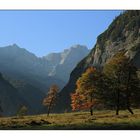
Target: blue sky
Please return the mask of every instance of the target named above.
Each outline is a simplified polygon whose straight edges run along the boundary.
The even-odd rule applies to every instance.
[[[21,47],[24,48],[38,56],[43,56],[51,52],[59,52],[76,44],[86,45],[88,48],[92,48],[96,42],[96,40],[97,36],[105,30],[113,20],[115,17],[119,15],[121,11],[0,11],[0,46],[2,47],[8,45],[14,44],[15,43]]]

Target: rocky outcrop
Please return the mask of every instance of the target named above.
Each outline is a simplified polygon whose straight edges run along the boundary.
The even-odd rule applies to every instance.
[[[87,47],[85,46],[80,45],[76,45],[69,48],[70,49],[66,49],[62,52],[58,53],[52,53],[44,57],[43,58],[47,60],[52,66],[52,67],[49,72],[49,76],[58,77],[56,78],[60,79],[66,83],[68,81],[71,71],[76,67],[77,63],[81,60],[86,56],[88,55],[89,51]]]

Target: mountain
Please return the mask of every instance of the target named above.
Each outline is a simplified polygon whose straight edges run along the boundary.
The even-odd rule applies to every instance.
[[[0,48],[0,71],[5,75],[14,79],[22,80],[42,90],[42,91],[46,91],[52,83],[57,83],[61,88],[63,84],[64,86],[64,83],[57,79],[58,78],[48,76],[49,64],[46,60],[45,62],[42,58],[39,58],[33,54],[29,52],[25,49],[19,47],[15,44],[10,46]]]
[[[85,70],[87,67],[91,66],[91,65],[101,69],[103,68],[104,64],[118,52],[121,51],[125,51],[125,55],[130,59],[132,60],[134,65],[139,69],[140,69],[140,11],[125,11],[117,17],[114,20],[110,25],[107,30],[100,35],[98,36],[96,44],[90,52],[88,56],[83,59],[76,67],[72,72],[68,83],[61,91],[59,94],[59,99],[55,109],[56,112],[69,111],[71,110],[70,103],[70,94],[75,91],[76,86],[76,84],[75,86],[77,80]]]
[[[1,114],[4,116],[11,116],[16,115],[17,111],[19,110],[21,106],[26,106],[28,110],[28,114],[39,114],[44,112],[44,108],[42,105],[42,101],[45,96],[45,94],[38,89],[22,81],[17,80],[9,79],[1,74],[0,75],[0,109],[1,107],[3,111],[0,110],[0,114]]]
[[[9,116],[16,115],[17,111],[20,107],[20,106],[25,105],[27,105],[26,101],[22,100],[22,99],[18,93],[17,89],[12,86],[9,82],[2,77],[2,74],[0,74],[0,114],[5,116]]]
[[[4,107],[4,115],[13,115],[17,112],[17,108],[22,105],[26,105],[28,109],[28,114],[37,114],[42,113],[44,112],[44,108],[42,104],[42,101],[46,94],[49,88],[52,84],[56,84],[58,85],[60,89],[65,85],[69,77],[69,75],[72,70],[81,59],[85,57],[88,53],[88,49],[84,46],[77,45],[63,51],[64,52],[57,53],[53,53],[49,54],[46,56],[42,57],[38,57],[23,48],[21,48],[15,44],[4,47],[0,47],[0,71],[3,75],[3,81],[7,81],[9,85],[10,89],[8,91],[7,86],[2,85],[1,88],[7,92],[4,94],[5,91],[2,91],[0,98],[0,100],[2,103]],[[10,104],[10,108],[9,110],[7,109]],[[8,98],[6,102],[5,98]],[[7,88],[7,89],[4,89],[4,87]],[[10,110],[11,109],[11,112],[9,112]],[[12,100],[9,99],[11,98]]]
[[[43,113],[44,107],[42,105],[43,98],[45,97],[45,93],[40,90],[37,88],[23,81],[19,80],[12,79],[7,77],[3,76],[5,80],[6,79],[17,91],[19,96],[20,96],[21,100],[25,101],[26,103],[26,105],[28,109],[28,114],[38,114]]]
[[[65,50],[61,53],[53,53],[43,57],[38,57],[34,55],[35,54],[29,52],[25,49],[19,47],[15,44],[9,46],[0,48],[0,70],[3,74],[12,79],[16,79],[21,80],[36,87],[44,92],[46,92],[52,84],[57,84],[60,88],[60,89],[67,83],[69,76],[70,73],[77,63],[89,53],[88,49],[84,46],[77,45]]]
[[[58,77],[56,78],[60,79],[66,83],[68,80],[71,72],[75,67],[79,61],[83,59],[89,52],[88,48],[85,46],[80,45],[76,45],[69,48],[70,49],[66,49],[62,52],[58,53],[53,53],[46,55],[48,56],[42,57],[46,60],[49,61],[49,62],[52,66],[51,71],[49,71],[49,76]]]

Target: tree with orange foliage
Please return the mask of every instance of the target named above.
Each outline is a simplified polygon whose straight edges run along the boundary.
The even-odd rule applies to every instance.
[[[89,67],[83,75],[82,73],[82,76],[78,79],[76,83],[77,87],[76,91],[74,91],[76,92],[71,94],[71,99],[72,101],[71,106],[73,111],[76,110],[81,110],[79,109],[85,110],[89,109],[90,110],[90,114],[93,115],[93,107],[97,102],[96,96],[97,90],[96,85],[97,87],[98,78],[99,80],[98,75],[98,73],[96,69],[97,68],[91,67]]]
[[[48,107],[48,111],[47,114],[49,117],[50,111],[55,104],[56,99],[58,91],[59,91],[59,89],[57,85],[52,85],[50,88],[50,89],[47,95],[44,99],[43,101],[43,105]]]

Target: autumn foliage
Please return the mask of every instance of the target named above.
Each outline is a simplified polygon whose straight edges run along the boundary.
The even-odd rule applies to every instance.
[[[95,96],[95,93],[97,93],[96,83],[97,77],[97,72],[95,68],[93,67],[89,67],[83,75],[82,73],[82,76],[78,79],[76,83],[77,87],[76,91],[74,91],[76,92],[71,94],[71,106],[73,111],[76,110],[85,110],[90,109],[91,115],[93,114],[93,107],[97,102],[97,100]]]
[[[140,97],[139,93],[140,89],[140,83],[139,79],[137,75],[137,68],[133,65],[132,60],[130,60],[125,56],[125,52],[124,51],[120,51],[107,61],[102,70],[100,70],[100,71],[93,67],[89,67],[82,75],[77,81],[76,84],[77,87],[74,93],[71,94],[71,106],[73,111],[78,110],[90,110],[92,116],[93,112],[93,108],[98,106],[99,104],[106,108],[115,109],[116,109],[116,115],[118,115],[120,110],[122,109],[126,109],[132,114],[134,114],[131,108],[137,106],[139,106],[139,101]]]
[[[73,112],[75,110],[81,110],[82,109],[83,110],[88,109],[92,107],[93,107],[93,105],[98,101],[96,99],[92,99],[92,101],[88,101],[84,100],[87,99],[81,95],[79,95],[76,93],[72,93],[71,96],[72,104],[71,104]]]
[[[50,112],[50,111],[55,104],[56,99],[58,91],[59,91],[59,87],[58,89],[57,85],[52,85],[50,88],[50,89],[47,95],[44,99],[43,101],[43,105],[48,107],[48,116]]]

